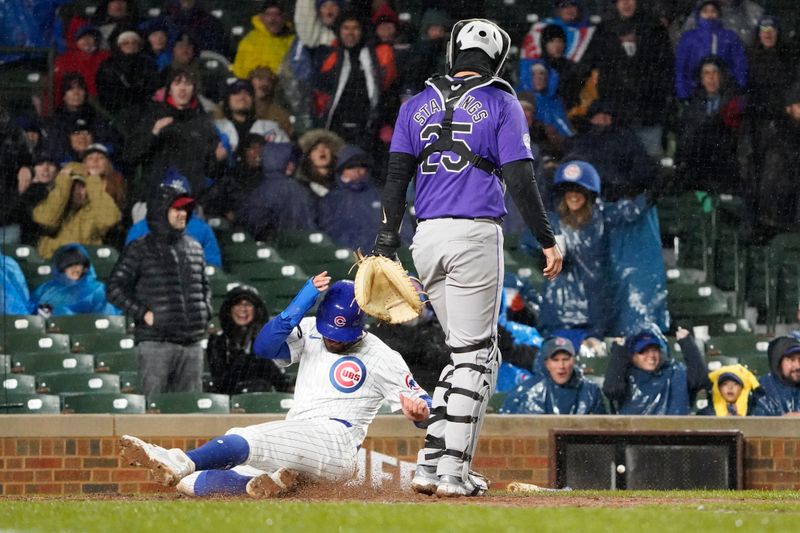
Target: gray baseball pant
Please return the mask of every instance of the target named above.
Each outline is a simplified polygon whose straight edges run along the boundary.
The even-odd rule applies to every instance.
[[[444,218],[421,221],[418,226],[411,249],[415,267],[446,336],[446,341],[451,350],[451,362],[443,371],[433,395],[432,414],[423,449],[418,453],[418,465],[437,465],[437,475],[451,475],[466,480],[489,398],[494,391],[500,356],[497,346],[497,324],[504,271],[503,238],[501,227],[491,219],[461,219]]]

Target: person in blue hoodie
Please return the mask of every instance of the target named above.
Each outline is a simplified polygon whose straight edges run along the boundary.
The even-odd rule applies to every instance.
[[[696,70],[701,60],[709,56],[718,56],[728,67],[734,80],[741,90],[747,86],[747,61],[744,46],[735,32],[724,28],[720,20],[721,6],[719,0],[699,0],[694,15],[697,27],[684,33],[678,43],[675,56],[675,85],[676,95],[679,100],[688,100],[697,88]]]
[[[601,391],[598,385],[585,379],[580,371],[576,366],[574,345],[570,340],[562,337],[552,337],[545,342],[536,360],[536,372],[533,377],[525,381],[507,396],[498,412],[508,414],[543,414],[568,415],[607,414]]]
[[[288,230],[309,231],[317,229],[312,192],[293,176],[296,167],[293,144],[287,143],[268,143],[263,147],[261,160],[262,178],[261,184],[255,189],[244,204],[238,207],[236,214],[236,223],[246,228],[251,235],[258,240],[269,241],[282,231]]]
[[[764,394],[758,401],[753,413],[756,416],[800,416],[800,341],[794,336],[775,337],[770,343],[767,352],[770,364],[771,372],[765,376],[760,378],[759,382]]]
[[[555,234],[563,238],[564,264],[561,275],[553,281],[544,281],[538,327],[547,334],[568,337],[578,345],[587,337],[604,338],[613,317],[610,301],[611,292],[610,269],[603,205],[598,199],[601,191],[600,176],[591,164],[578,160],[562,164],[555,172],[553,191],[556,209],[548,214]],[[532,248],[537,246],[529,232],[522,245]]]
[[[337,156],[335,171],[335,183],[328,193],[318,199],[318,220],[319,228],[326,233],[339,245],[354,249],[370,250],[374,243],[374,237],[380,228],[381,218],[381,192],[374,184],[371,173],[373,164],[372,158],[357,145],[345,145]],[[405,244],[409,244],[413,235],[413,226],[407,219],[401,227],[401,238]]]
[[[626,338],[623,343],[612,342],[610,358],[602,390],[612,403],[617,413],[623,415],[688,415],[693,395],[700,390],[711,386],[703,358],[692,337],[686,329],[679,328],[675,334],[686,364],[678,362],[671,356],[668,344],[658,327],[651,325]]]
[[[8,315],[27,315],[32,313],[36,306],[31,303],[30,298],[29,291],[25,277],[19,265],[14,258],[0,253],[0,266],[2,270],[3,277],[2,290],[0,294],[0,300],[2,300],[2,313]]]
[[[521,93],[532,92],[535,98],[535,118],[542,123],[553,126],[561,136],[570,137],[574,135],[563,102],[558,94],[560,75],[554,68],[548,66],[544,60],[538,59],[522,59],[520,63],[519,80],[517,91]]]
[[[52,279],[37,287],[31,298],[34,307],[45,307],[55,316],[65,315],[86,314],[120,315],[120,311],[106,300],[105,284],[97,279],[88,251],[81,244],[73,243],[59,247],[53,255],[51,275]]]
[[[217,239],[208,223],[191,213],[186,226],[186,234],[199,242],[203,248],[206,264],[221,268],[222,264],[221,252]],[[167,175],[162,185],[170,187],[183,194],[191,194],[190,184],[187,179],[175,170],[171,169],[167,171]],[[143,218],[133,225],[128,231],[125,242],[126,246],[136,239],[142,237],[150,232],[147,219]]]

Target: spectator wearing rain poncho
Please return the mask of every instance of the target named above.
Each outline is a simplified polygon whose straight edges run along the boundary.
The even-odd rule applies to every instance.
[[[35,307],[47,306],[52,309],[52,314],[56,316],[61,315],[88,314],[118,315],[122,313],[107,301],[104,283],[98,280],[88,252],[82,245],[74,243],[62,246],[53,254],[52,262],[51,279],[38,287],[33,293],[31,299]]]
[[[691,395],[708,386],[708,378],[702,356],[687,329],[679,328],[676,334],[686,365],[672,358],[666,340],[657,327],[651,325],[626,339],[622,345],[615,341],[611,347],[611,354],[602,390],[615,407],[618,414],[627,415],[689,415]]]
[[[578,346],[587,337],[603,338],[613,317],[610,300],[608,244],[605,232],[604,205],[597,200],[601,187],[600,176],[591,164],[581,161],[574,161],[561,165],[556,171],[553,187],[556,211],[549,213],[550,222],[564,252],[564,264],[561,275],[554,280],[543,283],[538,327],[548,335],[567,336]],[[539,248],[528,231],[524,243],[527,248]]]
[[[519,386],[507,396],[499,412],[509,414],[545,414],[566,415],[606,414],[606,409],[600,388],[595,384],[585,379],[575,365],[575,349],[571,341],[563,337],[553,337],[545,342],[536,360],[536,374]]]
[[[9,315],[28,315],[36,306],[31,304],[27,283],[24,274],[15,259],[4,254],[0,254],[0,267],[2,267],[3,281],[0,296],[2,303],[2,314]]]
[[[708,406],[698,412],[698,415],[721,416],[745,416],[752,415],[756,404],[763,392],[756,377],[746,368],[739,364],[720,367],[708,375],[711,385],[711,400]]]
[[[800,416],[800,341],[793,337],[777,337],[770,342],[767,352],[770,364],[771,372],[759,380],[765,394],[758,402],[754,410],[754,416]]]
[[[545,61],[540,59],[524,59],[520,61],[519,83],[517,89],[519,93],[532,92],[535,97],[536,119],[545,124],[552,125],[562,137],[570,137],[574,135],[563,102],[557,93],[559,85],[559,74],[554,68],[548,67]]]

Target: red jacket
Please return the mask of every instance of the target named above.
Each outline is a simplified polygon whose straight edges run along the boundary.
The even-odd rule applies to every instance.
[[[98,50],[91,54],[89,54],[77,49],[72,49],[57,57],[54,66],[56,107],[60,104],[62,95],[61,82],[64,75],[69,72],[77,72],[83,75],[86,82],[89,94],[93,96],[97,95],[95,83],[95,77],[100,64],[104,62],[110,55],[109,50]]]

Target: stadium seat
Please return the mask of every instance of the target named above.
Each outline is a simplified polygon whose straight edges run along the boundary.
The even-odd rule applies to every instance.
[[[793,233],[779,234],[770,242],[767,275],[767,287],[769,292],[767,325],[770,330],[779,322],[795,322],[800,298],[800,235]]]
[[[120,383],[120,392],[134,394],[140,392],[138,376],[138,371],[134,370],[127,371],[123,370],[118,372]]]
[[[693,284],[673,283],[668,288],[668,308],[671,315],[676,318],[718,316],[727,316],[730,311],[727,298],[723,292],[713,285],[705,284]]]
[[[737,357],[719,356],[708,356],[706,364],[708,371],[715,371],[723,366],[727,366],[739,364],[740,362]]]
[[[11,356],[6,354],[0,354],[0,375],[4,376],[10,372],[11,366]]]
[[[35,376],[22,374],[7,374],[3,376],[2,385],[2,392],[9,394],[34,394],[36,391]]]
[[[103,245],[101,246],[86,246],[91,258],[91,262],[94,267],[97,277],[102,280],[108,279],[119,257],[119,253],[114,247]]]
[[[93,372],[95,367],[94,362],[94,356],[89,354],[83,354],[36,353],[32,354],[14,354],[12,357],[13,362],[12,367],[12,372],[38,375],[38,374],[50,372],[79,373]]]
[[[4,353],[13,355],[17,353],[61,353],[65,354],[70,352],[70,345],[69,336],[64,334],[16,333],[8,335],[2,339],[2,345]]]
[[[114,315],[85,314],[81,315],[55,316],[47,320],[47,331],[73,334],[84,333],[111,333],[122,334],[126,333],[126,320],[124,316]]]
[[[230,412],[230,400],[227,395],[201,392],[189,392],[185,393],[162,393],[149,395],[147,399],[147,411],[152,413],[173,414],[203,413],[208,414],[226,414]]]
[[[60,398],[56,395],[34,394],[9,394],[8,396],[0,397],[0,414],[57,414],[61,412]]]
[[[37,392],[41,393],[60,394],[99,393],[120,393],[120,380],[118,375],[106,373],[73,373],[55,372],[37,375]]]
[[[239,263],[231,265],[231,271],[239,277],[248,282],[252,282],[264,280],[271,280],[280,279],[297,275],[305,277],[303,270],[297,265],[283,262],[265,261],[259,262]]]
[[[145,396],[136,394],[108,393],[100,394],[81,394],[64,397],[63,413],[90,414],[101,414],[105,413],[114,414],[144,414],[146,403]]]
[[[133,335],[113,333],[80,333],[80,334],[70,334],[71,350],[76,353],[94,353],[96,354],[108,352],[133,351],[135,347]]]
[[[602,357],[581,357],[579,356],[576,362],[579,364],[584,375],[589,376],[604,377],[607,369],[610,357],[606,356]],[[610,347],[608,350],[610,354]]]
[[[260,263],[265,262],[275,262],[282,263],[283,259],[275,248],[271,247],[259,242],[250,241],[239,244],[230,245],[222,249],[223,260],[229,271],[234,272],[232,266],[242,263],[247,263],[256,262]]]
[[[234,395],[230,397],[230,409],[231,413],[286,413],[293,405],[293,395],[288,393],[268,392],[262,392],[260,393],[250,393]]]
[[[505,272],[512,272],[518,276],[524,281],[529,281],[536,291],[541,290],[545,281],[539,259],[522,250],[512,250],[506,249],[504,252]]]
[[[39,254],[35,247],[23,244],[15,244],[3,243],[2,248],[3,254],[14,258],[19,263],[26,263],[45,264],[44,259]]]
[[[322,232],[316,231],[310,231],[290,230],[288,231],[283,231],[276,237],[275,242],[278,249],[295,248],[303,247],[305,248],[313,246],[336,246],[329,236]]]
[[[767,354],[768,340],[753,334],[743,334],[741,335],[730,335],[710,338],[706,343],[706,354],[709,356],[718,356],[722,355],[730,357],[735,357],[740,359],[754,357],[760,357],[767,358]]]
[[[100,353],[94,356],[96,372],[103,372],[118,373],[124,371],[137,371],[137,357],[135,351],[131,350],[125,351]]]
[[[486,413],[497,413],[503,404],[508,393],[494,393],[490,398],[487,406]]]
[[[286,261],[297,264],[310,276],[314,275],[325,270],[335,279],[354,279],[356,269],[352,267],[355,262],[354,253],[350,249],[336,246],[322,245],[283,249],[279,249],[279,253]]]
[[[226,231],[217,230],[218,242],[223,249],[232,248],[247,244],[255,244],[256,242],[254,238],[247,232],[243,230],[236,229],[232,230]]]
[[[41,316],[35,315],[2,315],[0,325],[2,336],[7,334],[28,333],[45,334],[45,321]]]
[[[690,331],[697,326],[704,326],[708,328],[708,335],[713,336],[738,335],[751,333],[751,328],[746,320],[727,316],[712,316],[708,317],[686,318],[674,320],[674,326],[686,328]]]

